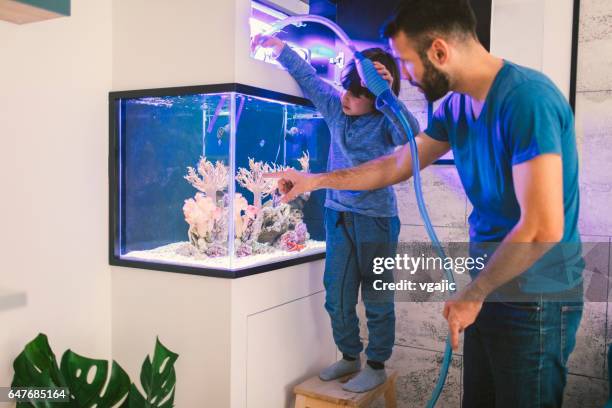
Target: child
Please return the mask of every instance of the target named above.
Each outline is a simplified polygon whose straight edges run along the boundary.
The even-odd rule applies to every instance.
[[[370,191],[344,191],[328,190],[325,203],[326,211],[325,217],[327,250],[324,277],[326,293],[326,309],[330,315],[334,340],[343,355],[342,359],[322,371],[319,376],[325,382],[359,371],[361,367],[360,354],[363,348],[356,311],[360,284],[365,306],[369,336],[366,352],[367,364],[359,374],[343,385],[343,389],[354,392],[365,392],[383,383],[387,379],[383,363],[390,358],[395,338],[395,317],[393,296],[365,297],[366,283],[373,281],[372,261],[374,257],[395,256],[400,226],[395,195],[391,187]],[[390,153],[397,146],[405,143],[406,139],[374,106],[374,96],[363,86],[353,60],[343,69],[342,82],[344,92],[340,92],[317,76],[316,71],[278,38],[265,36],[256,36],[251,45],[272,48],[277,61],[286,68],[325,119],[330,130],[331,140],[327,171],[352,167]],[[378,47],[362,51],[374,64],[380,75],[390,83],[395,95],[399,93],[400,84],[398,68],[392,56]],[[376,277],[385,281],[394,281],[390,272]],[[415,135],[419,132],[417,120],[409,118]]]

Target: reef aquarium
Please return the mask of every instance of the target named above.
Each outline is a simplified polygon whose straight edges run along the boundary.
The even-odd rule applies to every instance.
[[[221,84],[205,86],[117,92],[110,93],[110,264],[225,277],[238,277],[310,261],[325,257],[325,236],[323,222],[324,191],[306,194],[287,204],[281,202],[275,179],[264,178],[262,174],[289,168],[307,172],[325,171],[329,145],[329,131],[321,116],[306,99],[238,84]]]

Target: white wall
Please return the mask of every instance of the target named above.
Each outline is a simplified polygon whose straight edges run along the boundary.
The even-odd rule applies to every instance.
[[[0,312],[0,387],[9,385],[13,376],[12,362],[23,346],[39,332],[48,334],[51,345],[58,357],[68,348],[88,357],[110,358],[110,275],[107,263],[107,93],[111,85],[111,0],[72,0],[72,17],[20,26],[0,21],[0,48],[2,55],[0,74],[0,133],[2,140],[0,151],[0,183],[2,187],[0,237],[0,286],[28,292],[27,307]]]
[[[113,0],[113,90],[152,88],[232,82],[234,58],[233,44],[234,38],[234,0],[217,1],[205,0],[180,0],[180,6],[175,2],[160,0]]]
[[[493,0],[491,28],[491,52],[496,55],[518,64],[530,67],[543,72],[550,77],[566,96],[569,96],[572,29],[573,13],[573,0]]]
[[[113,0],[113,91],[236,82],[301,96],[299,89],[288,73],[272,65],[250,58],[250,33],[248,21],[250,14],[250,0],[181,0],[178,8],[176,2],[161,0]]]

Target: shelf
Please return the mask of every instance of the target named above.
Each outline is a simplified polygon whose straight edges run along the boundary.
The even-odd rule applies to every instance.
[[[17,24],[24,24],[47,20],[70,15],[70,0],[0,0],[0,19]]]
[[[5,310],[12,309],[25,306],[27,302],[26,296],[25,292],[17,292],[10,290],[0,288],[0,312]]]

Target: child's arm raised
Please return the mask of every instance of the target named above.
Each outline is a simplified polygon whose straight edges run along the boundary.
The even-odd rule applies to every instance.
[[[257,35],[252,41],[251,45],[253,49],[259,46],[273,49],[273,53],[279,63],[284,66],[296,81],[302,90],[305,96],[312,101],[315,106],[325,118],[333,118],[342,113],[342,107],[338,91],[330,84],[326,82],[317,75],[315,69],[304,60],[281,40],[275,37]]]

